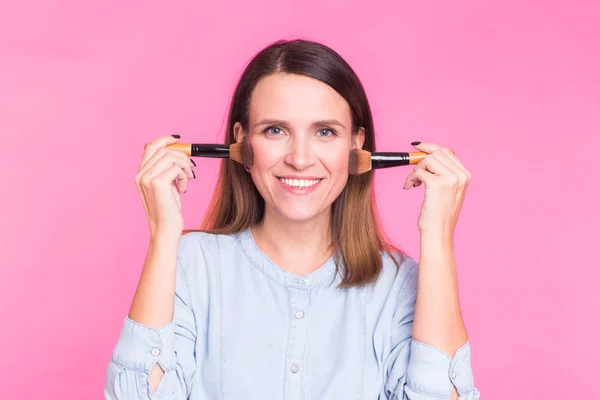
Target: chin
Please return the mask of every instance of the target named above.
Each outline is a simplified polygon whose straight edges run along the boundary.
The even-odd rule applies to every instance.
[[[287,220],[291,222],[304,222],[316,219],[319,215],[319,213],[315,212],[302,211],[294,210],[280,210],[279,212],[282,217]]]
[[[288,220],[295,223],[300,222],[305,222],[317,219],[321,217],[326,214],[327,210],[319,209],[315,207],[304,207],[294,206],[290,204],[283,207],[275,207],[274,209],[283,219]]]

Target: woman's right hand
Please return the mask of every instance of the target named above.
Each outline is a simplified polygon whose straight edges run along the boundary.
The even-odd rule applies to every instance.
[[[176,143],[179,139],[179,135],[160,137],[146,144],[138,172],[135,178],[136,185],[144,206],[150,227],[151,238],[163,234],[180,236],[184,228],[180,194],[186,192],[188,179],[195,179],[195,175],[192,170],[195,166],[194,162],[183,152],[166,148],[168,144]]]

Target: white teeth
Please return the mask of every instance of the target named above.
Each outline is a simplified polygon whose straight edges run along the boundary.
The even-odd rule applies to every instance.
[[[321,179],[309,180],[290,179],[282,178],[278,178],[280,181],[289,186],[296,187],[309,187],[317,183]]]

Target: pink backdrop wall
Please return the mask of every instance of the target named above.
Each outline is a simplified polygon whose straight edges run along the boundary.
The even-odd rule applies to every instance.
[[[408,150],[411,140],[432,141],[455,148],[474,176],[456,235],[462,302],[473,348],[476,383],[486,400],[592,398],[597,391],[600,354],[599,190],[600,112],[600,14],[597,2],[499,1],[346,2],[342,1],[239,1],[208,5],[195,1],[97,1],[0,1],[0,225],[0,376],[2,399],[102,399],[104,372],[139,276],[147,244],[147,223],[133,180],[144,143],[159,135],[179,133],[188,141],[220,141],[228,100],[244,64],[258,49],[277,39],[301,37],[322,41],[337,50],[351,63],[363,81],[373,107],[380,150]],[[408,168],[377,172],[377,192],[387,231],[398,245],[418,257],[417,217],[423,190],[401,191]],[[217,162],[201,161],[183,202],[187,227],[198,227],[216,177]]]

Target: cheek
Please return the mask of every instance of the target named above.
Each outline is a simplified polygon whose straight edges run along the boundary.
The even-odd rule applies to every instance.
[[[253,168],[257,171],[261,171],[269,168],[276,163],[278,157],[276,149],[261,140],[257,138],[257,139],[250,141],[253,153],[254,159],[253,164]]]
[[[254,159],[251,171],[255,183],[259,191],[262,186],[273,184],[271,182],[271,176],[274,170],[281,161],[285,154],[282,151],[281,147],[271,141],[265,140],[257,136],[253,141],[252,138],[250,142],[253,152]]]
[[[253,148],[254,156],[254,160],[252,168],[257,171],[261,171],[268,168],[271,164],[271,153],[263,149],[259,149]]]
[[[341,175],[347,175],[348,171],[349,155],[349,151],[346,149],[338,149],[340,150],[330,151],[322,155],[322,162],[326,167],[332,174]]]

